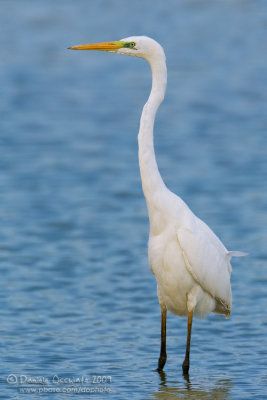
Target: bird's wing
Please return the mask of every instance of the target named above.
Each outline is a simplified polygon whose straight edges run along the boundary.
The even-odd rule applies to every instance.
[[[229,253],[215,234],[201,220],[197,219],[196,228],[192,230],[182,227],[178,228],[177,235],[178,241],[183,255],[186,267],[193,278],[201,287],[205,291],[211,295],[215,299],[225,308],[226,312],[230,312],[231,306],[231,295],[230,274],[231,272],[230,257]]]

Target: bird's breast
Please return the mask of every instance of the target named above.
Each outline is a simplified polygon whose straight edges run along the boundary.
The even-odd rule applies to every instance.
[[[168,309],[174,313],[180,315],[187,315],[187,293],[191,290],[195,283],[186,268],[181,250],[175,237],[171,237],[170,232],[166,231],[161,234],[156,236],[150,235],[149,244],[149,263],[151,270],[155,276],[158,284],[158,288],[161,298]]]

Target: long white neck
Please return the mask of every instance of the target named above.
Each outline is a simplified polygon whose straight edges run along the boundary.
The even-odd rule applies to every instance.
[[[140,122],[140,127],[138,136],[139,156],[139,162],[142,184],[144,194],[148,205],[158,198],[157,194],[166,188],[159,172],[155,156],[153,134],[154,123],[157,110],[164,98],[167,80],[167,71],[164,52],[159,54],[151,61],[149,61],[152,72],[152,88],[148,100],[143,109]]]

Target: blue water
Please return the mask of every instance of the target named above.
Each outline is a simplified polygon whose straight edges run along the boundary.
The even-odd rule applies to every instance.
[[[266,348],[267,212],[267,2],[258,0],[198,0],[124,2],[120,0],[68,1],[0,0],[0,77],[0,266],[1,276],[0,331],[1,399],[39,399],[41,395],[55,399],[72,398],[76,390],[103,391],[93,395],[100,399],[264,399],[267,387]],[[155,129],[155,143],[159,167],[166,184],[184,199],[195,213],[209,224],[229,249],[249,252],[249,257],[234,260],[232,277],[233,311],[229,320],[213,315],[204,320],[193,320],[190,381],[184,380],[181,371],[186,339],[186,319],[168,315],[167,343],[168,359],[163,375],[155,373],[160,343],[160,312],[156,295],[156,284],[147,264],[146,244],[148,235],[148,220],[139,177],[136,138],[141,110],[150,89],[150,69],[143,60],[103,53],[71,52],[66,47],[81,43],[119,39],[134,34],[146,34],[158,40],[165,48],[169,71],[167,96],[158,114]],[[85,399],[94,394],[79,394]]]

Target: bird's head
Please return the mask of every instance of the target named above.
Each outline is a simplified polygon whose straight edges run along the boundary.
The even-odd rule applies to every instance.
[[[154,40],[148,37],[144,36],[133,36],[122,39],[118,41],[107,42],[88,44],[81,45],[69,47],[69,49],[76,50],[100,50],[104,51],[113,52],[119,54],[127,55],[144,58],[149,62],[157,55],[160,53],[164,54],[162,47]]]

